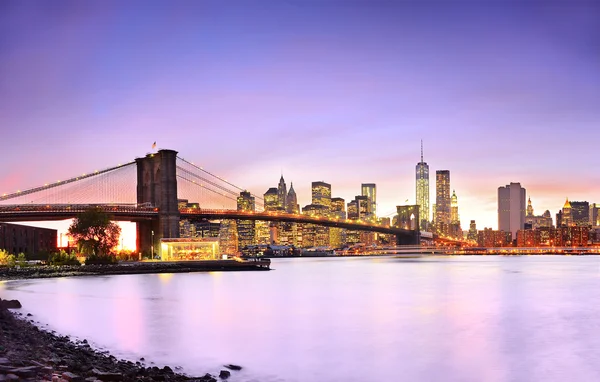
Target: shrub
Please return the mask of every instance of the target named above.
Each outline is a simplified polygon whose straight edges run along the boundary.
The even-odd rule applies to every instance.
[[[116,259],[119,261],[138,261],[140,256],[136,253],[132,251],[128,250],[120,250],[116,255]]]
[[[111,255],[91,255],[85,259],[85,265],[101,264],[99,265],[115,264],[118,262],[115,256]]]
[[[18,257],[17,258],[17,265],[19,265],[21,267],[25,267],[28,265],[27,260],[27,259],[24,253],[19,253]]]
[[[14,267],[16,263],[15,258],[16,257],[5,250],[1,249],[0,250],[0,266],[3,266]]]
[[[53,253],[49,255],[48,262],[51,265],[56,265],[60,266],[65,265],[82,265],[77,259],[74,253],[70,253],[70,254],[63,250],[59,252]]]

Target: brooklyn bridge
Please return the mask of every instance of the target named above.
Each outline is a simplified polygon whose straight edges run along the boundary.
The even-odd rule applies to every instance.
[[[371,222],[268,211],[264,211],[261,197],[254,195],[256,201],[256,211],[245,211],[237,208],[237,197],[244,189],[182,158],[174,150],[164,149],[126,163],[34,187],[0,195],[0,221],[6,222],[63,220],[72,218],[92,207],[98,208],[110,214],[113,220],[135,222],[137,229],[137,251],[147,251],[152,247],[158,247],[162,238],[179,238],[179,220],[211,220],[234,219],[305,223],[361,231],[367,231],[395,235],[397,245],[413,245],[419,243],[419,231],[387,226]],[[193,207],[181,205],[180,200],[194,201]]]

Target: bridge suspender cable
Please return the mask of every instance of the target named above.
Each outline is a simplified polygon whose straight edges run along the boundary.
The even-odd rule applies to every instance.
[[[37,187],[0,196],[0,201],[3,201],[24,196],[30,194],[50,189],[79,181],[85,179],[89,178],[110,172],[119,169],[123,168],[136,163],[133,161],[128,163],[114,167],[98,171],[92,173],[71,178],[64,181],[59,181],[43,186]]]
[[[186,178],[183,177],[179,175],[177,175],[177,177],[193,184],[197,186],[205,189],[212,192],[231,200],[237,201],[237,198],[222,194],[218,191],[214,190],[203,185]]]
[[[178,156],[177,158],[181,160],[183,162],[193,167],[198,170],[203,172],[227,184],[231,186],[240,191],[247,191],[243,189],[219,177],[213,174],[194,164]],[[263,200],[263,198],[259,196],[253,194],[251,195],[257,199]]]
[[[228,193],[233,195],[237,197],[238,193],[222,186],[198,175],[179,166],[177,166],[177,169],[180,170],[190,176],[196,178],[217,188]],[[182,179],[188,180],[190,180],[178,174],[177,176]],[[194,181],[190,181],[194,183]]]

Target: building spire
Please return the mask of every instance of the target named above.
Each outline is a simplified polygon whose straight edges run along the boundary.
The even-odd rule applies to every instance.
[[[423,163],[423,141],[421,138],[421,163]]]

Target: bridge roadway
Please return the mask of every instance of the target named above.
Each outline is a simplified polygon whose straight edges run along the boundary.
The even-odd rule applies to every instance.
[[[146,203],[144,204],[38,204],[14,205],[0,205],[0,221],[6,222],[63,220],[73,218],[91,208],[96,207],[110,214],[116,221],[140,221],[158,219],[159,209]],[[225,219],[272,221],[283,222],[308,223],[324,226],[343,228],[353,230],[362,230],[394,235],[398,237],[412,238],[416,232],[413,231],[366,222],[344,219],[330,219],[305,215],[273,212],[252,212],[233,210],[229,210],[190,208],[179,209],[181,219],[197,220],[202,219],[212,220]]]

